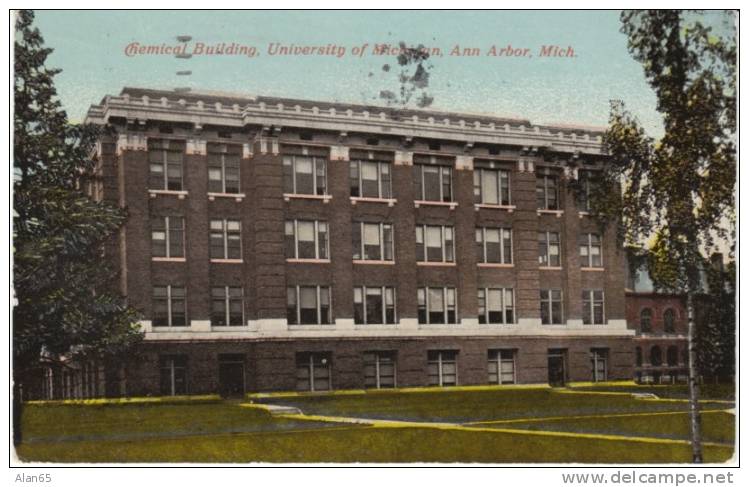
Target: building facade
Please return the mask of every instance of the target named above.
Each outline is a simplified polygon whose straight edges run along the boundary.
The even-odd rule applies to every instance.
[[[633,377],[633,331],[626,324],[624,253],[618,248],[613,230],[604,230],[585,212],[585,193],[605,161],[601,154],[601,133],[576,127],[541,126],[519,119],[283,99],[127,88],[90,108],[87,121],[110,128],[97,147],[99,179],[90,188],[92,196],[126,207],[130,218],[109,250],[119,263],[121,290],[141,313],[145,340],[132,360],[123,365],[121,392],[127,395],[336,389],[528,383],[629,379]],[[582,191],[570,191],[570,182],[577,181]]]

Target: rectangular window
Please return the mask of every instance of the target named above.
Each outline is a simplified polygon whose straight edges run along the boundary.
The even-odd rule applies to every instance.
[[[160,379],[160,384],[161,394],[165,396],[183,395],[188,393],[187,384],[187,357],[183,355],[167,355],[159,357]]]
[[[417,188],[416,196],[424,201],[431,201],[452,202],[452,169],[448,166],[418,164],[415,165]]]
[[[512,230],[505,228],[491,228],[481,227],[476,229],[476,239],[479,261],[483,263],[495,263],[512,264]]]
[[[327,194],[327,160],[319,157],[303,156],[284,156],[283,162],[284,178],[284,192],[288,194],[298,194],[317,195],[322,196]]]
[[[287,220],[285,223],[285,241],[286,257],[290,259],[329,259],[329,235],[327,222],[321,221]]]
[[[184,218],[175,216],[168,216],[164,217],[154,217],[151,219],[152,253],[152,257],[175,258],[180,258],[184,257]]]
[[[240,163],[241,157],[238,150],[231,150],[225,145],[212,146],[214,147],[209,146],[208,161],[208,191],[214,193],[230,193],[235,194],[240,192]]]
[[[607,375],[608,349],[591,349],[590,354],[591,358],[592,378],[593,382],[602,382],[607,380]]]
[[[544,175],[538,175],[536,184],[537,204],[537,208],[543,210],[559,210],[559,203],[558,178],[554,176]]]
[[[416,225],[416,231],[417,253],[417,260],[423,262],[454,262],[454,248],[453,227],[446,226]]]
[[[418,315],[419,324],[457,324],[457,315],[456,292],[455,288],[423,287],[417,289]]]
[[[480,288],[478,291],[478,319],[480,324],[510,324],[514,323],[514,293],[512,288]]]
[[[223,259],[242,260],[241,232],[241,223],[239,220],[225,219],[210,220],[210,259]]]
[[[326,391],[332,389],[331,372],[331,354],[327,352],[318,352],[314,353],[306,352],[296,354],[296,367],[297,371],[296,378],[298,391]]]
[[[389,351],[378,351],[374,352],[368,352],[364,353],[364,362],[365,388],[374,388],[378,389],[385,388],[392,388],[396,387],[396,353]]]
[[[539,252],[539,265],[542,267],[561,267],[560,244],[560,236],[558,232],[538,232]]]
[[[542,289],[540,291],[541,321],[543,325],[556,324],[563,324],[562,291],[557,289]]]
[[[154,286],[152,298],[153,312],[152,326],[156,327],[170,327],[187,326],[186,317],[186,295],[184,286],[168,286]]]
[[[591,211],[591,195],[596,185],[600,183],[600,176],[594,171],[579,171],[579,181],[581,188],[580,193],[577,194],[577,204],[579,211]]]
[[[353,254],[353,260],[359,260],[392,261],[394,257],[393,242],[393,228],[391,224],[387,223],[376,223],[354,222],[352,234]]]
[[[181,145],[174,147],[170,146],[169,141],[162,141],[149,147],[148,155],[149,163],[149,189],[158,190],[162,190],[179,191],[183,190],[183,153]]]
[[[515,350],[488,350],[488,369],[489,383],[494,384],[513,384],[516,382],[515,371]]]
[[[479,204],[502,205],[510,205],[510,186],[509,171],[478,168],[474,170],[474,201]]]
[[[395,301],[395,291],[393,287],[354,287],[354,320],[356,324],[396,324]]]
[[[350,172],[351,196],[357,197],[378,198],[384,199],[391,198],[392,191],[391,184],[391,164],[386,162],[353,160],[350,163]]]
[[[244,326],[244,317],[243,313],[244,309],[243,292],[242,287],[221,286],[221,287],[211,287],[211,322],[212,326]]]
[[[330,301],[330,292],[329,287],[319,286],[292,286],[287,288],[287,318],[288,324],[298,324],[302,325],[311,324],[331,324]]]
[[[601,238],[598,234],[586,233],[580,236],[580,263],[581,267],[592,268],[603,266],[602,259],[602,251]]]
[[[583,324],[604,324],[604,292],[601,290],[582,290],[583,314]]]
[[[458,352],[453,350],[445,351],[428,351],[428,373],[429,385],[434,386],[454,386],[458,384],[457,363],[457,358]]]

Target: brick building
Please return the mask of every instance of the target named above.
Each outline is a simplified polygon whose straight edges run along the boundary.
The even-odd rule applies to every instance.
[[[121,393],[130,395],[423,386],[582,381],[632,378],[634,361],[633,331],[626,324],[624,255],[610,230],[605,232],[585,213],[585,189],[602,165],[601,132],[570,126],[541,126],[520,119],[273,98],[127,88],[91,107],[86,121],[112,128],[97,147],[100,181],[91,188],[93,196],[127,207],[130,215],[114,251],[121,269],[121,290],[141,313],[145,339],[135,359],[123,365]],[[583,182],[581,198],[567,188],[571,178]]]

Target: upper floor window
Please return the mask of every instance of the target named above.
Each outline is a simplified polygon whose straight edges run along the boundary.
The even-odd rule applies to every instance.
[[[225,219],[216,219],[210,221],[210,259],[225,259],[242,260],[241,237],[241,223],[239,220]]]
[[[577,195],[577,206],[580,211],[591,211],[591,198],[592,192],[595,187],[600,181],[600,177],[596,171],[584,170],[579,172],[579,177],[580,191]]]
[[[448,324],[457,323],[457,313],[456,292],[455,288],[429,287],[417,288],[418,320],[419,324]]]
[[[153,317],[152,326],[159,327],[186,326],[186,296],[185,287],[168,285],[166,286],[154,286],[152,299],[153,309]]]
[[[583,316],[583,324],[604,324],[604,292],[601,290],[582,290]]]
[[[364,287],[354,287],[354,320],[355,324],[396,324],[395,301],[395,291],[393,287]]]
[[[211,322],[212,326],[242,326],[244,323],[243,313],[244,309],[243,292],[242,287],[221,286],[221,287],[211,287]]]
[[[323,286],[292,286],[287,288],[287,318],[288,324],[327,324],[331,323],[330,303],[330,291],[329,287]]]
[[[285,237],[286,257],[292,259],[329,259],[329,248],[328,227],[327,222],[319,221],[289,220],[285,224]]]
[[[426,262],[454,262],[454,238],[453,227],[446,226],[416,225],[417,261]]]
[[[350,163],[350,176],[351,196],[356,197],[361,197],[387,199],[391,197],[392,193],[391,184],[391,164],[386,162],[352,160]]]
[[[561,267],[560,244],[560,236],[558,232],[538,232],[539,252],[539,265],[542,267]]]
[[[544,175],[538,175],[536,184],[537,204],[537,208],[543,210],[559,210],[559,200],[558,179],[556,176]]]
[[[509,171],[478,168],[474,170],[474,197],[475,203],[497,205],[510,205],[510,175]]]
[[[148,155],[149,165],[149,189],[158,190],[183,191],[183,156],[184,154],[182,145],[167,141],[157,141],[149,145]]]
[[[390,261],[394,260],[393,245],[393,229],[391,224],[387,223],[375,223],[355,222],[353,226],[352,238],[353,250],[353,260],[360,260]]]
[[[645,308],[641,310],[640,317],[640,328],[642,333],[648,333],[652,331],[652,310],[649,308]]]
[[[601,238],[599,234],[585,233],[580,236],[580,266],[589,268],[596,267],[602,267],[602,257]]]
[[[554,324],[564,324],[563,312],[562,291],[558,289],[540,289],[541,322],[545,325]]]
[[[296,194],[317,195],[322,196],[327,194],[327,160],[319,157],[305,156],[284,156],[283,162],[284,184],[284,192],[290,194]]]
[[[476,228],[476,239],[479,261],[483,263],[495,263],[512,264],[512,230],[505,228],[483,228]]]
[[[239,149],[224,145],[209,145],[208,162],[208,191],[214,193],[240,193],[240,156]]]
[[[485,289],[478,289],[478,320],[480,324],[510,324],[514,323],[514,294],[513,289],[509,288]]]
[[[432,201],[449,202],[453,201],[452,196],[452,169],[448,166],[420,164],[415,165],[417,187],[416,194],[417,198],[424,201]]]
[[[675,333],[675,311],[671,308],[669,308],[664,311],[663,319],[664,325],[664,332],[669,333]]]
[[[154,217],[151,219],[152,253],[152,257],[175,258],[180,258],[184,257],[184,218],[175,216],[167,216],[163,217]]]

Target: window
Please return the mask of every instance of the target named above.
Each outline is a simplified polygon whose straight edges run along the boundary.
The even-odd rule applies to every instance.
[[[365,387],[378,389],[385,388],[392,388],[396,387],[396,356],[395,352],[387,351],[378,351],[376,352],[365,352],[364,358]]]
[[[650,357],[650,361],[651,365],[655,366],[659,366],[662,365],[662,352],[659,346],[653,346],[651,349]]]
[[[448,166],[417,164],[415,165],[417,185],[416,197],[424,201],[431,201],[452,202],[452,168]]]
[[[395,291],[393,287],[354,287],[354,320],[356,324],[396,324],[395,299]]]
[[[598,234],[586,233],[580,236],[580,265],[584,268],[599,268],[603,266],[602,261],[601,242],[601,238]]]
[[[542,289],[540,292],[541,316],[541,321],[543,325],[556,324],[564,324],[563,317],[562,291],[557,289]]]
[[[184,257],[184,218],[175,216],[168,216],[164,217],[155,217],[151,219],[152,253],[152,257],[169,258],[180,258]]]
[[[355,222],[353,226],[352,238],[353,250],[353,260],[360,260],[390,261],[394,260],[393,241],[393,228],[391,224],[387,223],[373,223]]]
[[[315,286],[293,286],[287,288],[287,316],[288,324],[298,324],[302,325],[311,324],[327,324],[331,323],[330,303],[330,294],[329,287]]]
[[[237,287],[224,286],[220,287],[211,287],[211,322],[212,326],[243,326],[244,322],[243,313],[244,307],[242,287]]]
[[[242,260],[241,233],[241,222],[238,220],[225,219],[221,220],[210,220],[210,259],[223,259]]]
[[[317,195],[322,196],[327,194],[327,162],[324,158],[304,156],[284,156],[283,164],[284,178],[284,192],[288,194],[296,194]]]
[[[678,355],[679,355],[677,347],[672,345],[667,348],[666,359],[668,366],[678,366]]]
[[[305,352],[296,354],[296,363],[297,373],[296,375],[298,391],[325,391],[332,389],[331,378],[331,354],[326,352],[318,353],[313,353]]]
[[[604,324],[604,294],[602,290],[585,290],[582,292],[583,310],[583,324]]]
[[[476,229],[476,239],[479,261],[483,263],[493,263],[512,264],[512,230],[505,228],[486,228],[482,227]]]
[[[170,141],[161,141],[149,146],[148,156],[149,164],[149,189],[156,190],[162,190],[179,191],[183,190],[183,152],[182,145],[170,144]]]
[[[608,349],[591,349],[591,354],[592,378],[593,382],[602,382],[607,380],[607,369]]]
[[[457,351],[428,351],[428,373],[429,385],[434,386],[452,386],[457,385]]]
[[[664,333],[675,333],[675,311],[671,308],[669,308],[664,311],[663,319],[664,323]]]
[[[350,162],[350,177],[351,197],[358,197],[377,198],[386,199],[391,198],[392,193],[391,182],[391,164],[386,162],[354,160]]]
[[[538,232],[539,252],[539,265],[542,267],[561,267],[560,242],[560,236],[558,232]]]
[[[417,261],[424,262],[454,262],[454,240],[453,227],[449,226],[416,225]]]
[[[584,211],[586,212],[591,210],[591,196],[595,185],[599,183],[599,175],[595,172],[586,170],[579,172],[580,193],[577,194],[577,204],[579,211]]]
[[[510,324],[514,323],[514,294],[513,289],[509,288],[503,289],[504,288],[490,289],[478,289],[478,319],[480,324]]]
[[[208,191],[214,193],[231,193],[235,194],[240,192],[240,155],[238,150],[225,145],[209,145],[208,162]]]
[[[516,382],[515,371],[515,350],[488,350],[488,369],[489,383],[494,384],[513,384]]]
[[[541,210],[559,210],[558,191],[558,178],[554,176],[544,175],[538,175],[536,184],[537,204],[537,208]]]
[[[641,310],[640,317],[640,328],[642,333],[650,333],[652,330],[652,310],[649,308],[645,308]]]
[[[475,203],[495,205],[510,205],[510,182],[509,171],[486,169],[474,169],[474,199]]]
[[[457,316],[456,293],[455,288],[426,287],[417,289],[418,315],[418,322],[421,324],[452,324],[457,323]]]
[[[183,355],[167,355],[159,357],[160,377],[160,384],[161,394],[167,396],[182,395],[187,394],[187,357]]]
[[[155,286],[153,289],[153,319],[152,323],[154,327],[186,326],[186,295],[184,286]]]
[[[290,259],[329,259],[329,247],[328,226],[326,222],[320,221],[287,220],[285,224],[285,237],[286,257]]]

